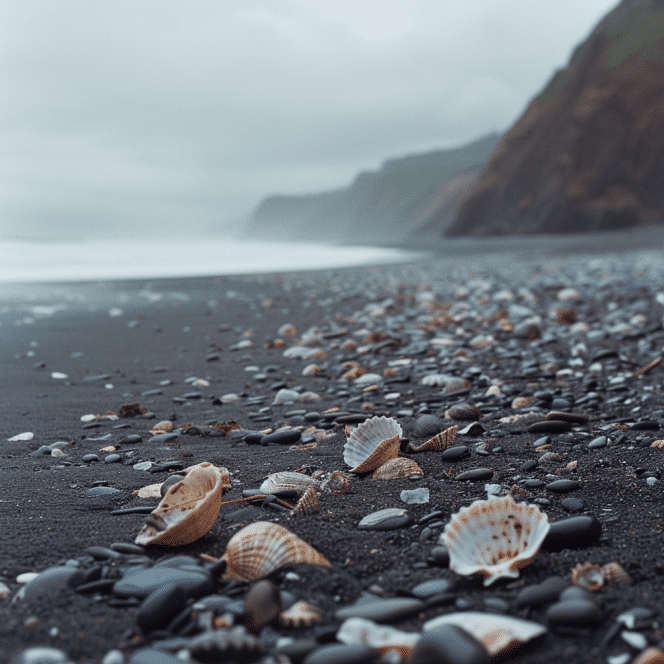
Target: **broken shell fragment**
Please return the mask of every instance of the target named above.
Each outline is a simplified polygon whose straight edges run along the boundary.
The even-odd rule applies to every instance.
[[[422,476],[425,474],[420,466],[413,460],[405,457],[397,457],[387,462],[381,466],[372,474],[372,478],[376,479],[385,480]]]
[[[515,502],[511,495],[502,497],[475,501],[452,516],[441,537],[441,541],[448,549],[450,556],[450,569],[461,575],[480,574],[485,577],[483,585],[487,586],[500,578],[518,578],[519,569],[529,564],[536,556],[549,529],[548,517],[537,506]]]
[[[420,445],[414,446],[411,442],[409,445],[409,450],[416,452],[430,452],[443,451],[452,445],[456,439],[456,435],[458,430],[458,425],[455,425],[439,433]]]
[[[423,632],[435,631],[444,625],[454,625],[466,632],[482,643],[491,657],[504,652],[511,652],[518,646],[547,633],[547,628],[538,623],[505,615],[480,612],[458,612],[436,617],[424,623]]]
[[[280,622],[286,626],[293,627],[308,627],[321,621],[323,613],[320,609],[302,600],[296,602],[287,610],[282,612],[279,616]]]
[[[352,431],[344,446],[344,460],[353,473],[362,473],[374,470],[389,460],[398,456],[402,428],[395,419],[382,416],[375,416],[366,420]]]
[[[416,632],[406,632],[390,626],[380,625],[373,621],[358,617],[353,617],[345,619],[336,635],[337,640],[347,645],[365,645],[373,649],[379,657],[384,657],[388,661],[393,661],[386,658],[387,653],[393,652],[399,657],[398,661],[405,662],[409,657],[414,646],[422,636]]]
[[[315,564],[325,566],[332,566],[329,561],[308,544],[285,528],[272,522],[256,522],[245,527],[234,535],[228,542],[223,558],[227,565],[224,578],[245,582],[259,579],[286,564]]]
[[[217,468],[213,464],[205,462],[189,468],[185,477],[169,488],[158,506],[145,520],[145,525],[135,539],[135,543],[141,545],[155,544],[176,546],[190,543],[202,537],[211,530],[218,516],[222,500],[222,492],[224,488],[230,488],[229,472],[224,468]]]

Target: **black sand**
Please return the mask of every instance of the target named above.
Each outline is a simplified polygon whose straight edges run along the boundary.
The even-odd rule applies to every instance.
[[[3,397],[0,445],[0,579],[16,594],[16,576],[82,556],[86,547],[132,541],[143,523],[142,515],[111,516],[111,510],[156,502],[133,497],[131,492],[165,477],[133,469],[134,462],[175,460],[190,465],[205,461],[228,467],[239,484],[223,498],[240,498],[242,489],[257,488],[269,472],[310,467],[325,471],[347,470],[342,458],[343,427],[313,450],[252,446],[222,438],[183,436],[165,446],[150,444],[149,428],[162,419],[201,426],[212,421],[235,421],[247,429],[278,428],[291,410],[359,409],[363,402],[374,404],[373,414],[393,414],[409,437],[416,417],[395,415],[399,409],[431,401],[436,414],[452,403],[437,399],[441,389],[422,386],[418,380],[390,385],[367,395],[340,382],[341,360],[355,360],[379,373],[404,352],[396,345],[372,349],[367,355],[328,349],[327,368],[321,376],[302,377],[306,361],[283,358],[284,348],[269,347],[283,324],[292,323],[300,334],[315,325],[325,330],[334,322],[352,332],[364,326],[351,320],[369,302],[392,300],[387,317],[402,314],[429,285],[442,304],[454,300],[453,291],[479,277],[494,281],[488,296],[503,288],[531,288],[540,301],[534,307],[542,313],[557,305],[555,293],[565,286],[579,289],[578,317],[609,315],[607,310],[590,311],[599,285],[577,277],[606,278],[604,299],[625,308],[645,297],[649,305],[645,323],[586,346],[616,350],[616,369],[632,373],[663,353],[662,307],[654,297],[664,289],[662,257],[648,235],[641,249],[624,250],[626,239],[605,240],[600,252],[595,237],[542,243],[541,239],[483,254],[473,243],[457,243],[455,252],[414,265],[339,270],[311,273],[105,283],[4,287],[4,306],[0,303]],[[418,583],[435,577],[453,579],[452,593],[469,607],[482,611],[486,597],[504,599],[510,613],[545,623],[544,610],[518,610],[513,602],[519,590],[553,575],[569,576],[575,564],[619,562],[633,579],[632,585],[607,585],[599,594],[604,620],[592,628],[553,630],[540,642],[515,654],[514,662],[600,662],[610,655],[639,652],[616,635],[615,617],[635,605],[651,609],[661,625],[664,590],[662,558],[664,510],[660,477],[664,452],[648,445],[664,433],[629,429],[633,421],[649,419],[664,425],[660,366],[630,380],[624,400],[607,403],[613,392],[595,409],[573,404],[571,410],[591,417],[575,442],[584,444],[600,434],[625,440],[595,451],[555,447],[563,459],[550,470],[579,459],[579,472],[559,474],[580,481],[582,489],[573,493],[603,524],[602,540],[589,548],[540,553],[513,583],[501,581],[485,590],[477,577],[459,578],[446,568],[426,565],[440,530],[428,541],[420,541],[421,526],[386,532],[357,531],[357,522],[371,511],[404,505],[416,519],[440,509],[445,519],[476,498],[485,498],[484,483],[455,482],[448,477],[480,466],[494,469],[493,481],[508,489],[521,477],[545,477],[551,470],[519,471],[525,461],[538,458],[524,424],[500,425],[497,417],[511,414],[510,399],[544,389],[581,398],[588,385],[575,376],[567,382],[549,371],[521,374],[519,353],[509,361],[466,346],[467,363],[512,386],[483,419],[490,433],[463,441],[472,449],[482,441],[504,450],[485,457],[474,454],[454,464],[442,464],[436,454],[416,455],[425,478],[381,483],[369,478],[352,478],[348,495],[322,498],[320,513],[295,519],[264,510],[260,519],[280,521],[332,561],[332,571],[302,570],[300,580],[283,586],[325,609],[324,624],[334,624],[334,611],[371,587],[389,597],[405,594]],[[135,632],[134,608],[109,607],[107,600],[65,590],[53,600],[27,604],[0,598],[0,661],[6,661],[30,645],[59,647],[75,661],[98,662],[114,647],[127,652],[150,641]],[[271,407],[268,422],[254,423],[248,414],[272,403],[278,382],[306,387],[323,397],[320,402]],[[210,534],[176,553],[220,557],[238,524],[220,517]],[[81,415],[111,412],[133,401],[155,413],[153,420],[130,418],[84,430]],[[80,459],[132,433],[143,436],[141,444],[119,447],[122,463],[85,463]],[[541,347],[519,338],[519,349],[535,356],[549,352],[569,359],[570,342],[556,326],[557,339]],[[552,503],[543,509],[552,521],[570,516],[559,504],[563,497],[538,489],[521,496],[526,500],[545,495]],[[430,488],[429,504],[405,506],[399,499],[400,490],[423,486]],[[60,440],[69,443],[62,458],[28,456],[31,451]],[[86,498],[85,491],[100,480],[121,491],[111,498]],[[465,400],[490,404],[485,385],[478,380]],[[247,366],[272,367],[264,382],[254,382]],[[213,397],[231,393],[245,395],[238,403],[213,405]],[[424,619],[455,610],[453,604],[429,608]],[[192,376],[209,380],[209,387],[194,388],[184,381]],[[27,443],[6,441],[22,431],[35,433]],[[409,630],[420,630],[421,617],[396,625]],[[642,631],[653,645],[661,638],[657,627]],[[407,330],[395,327],[388,332],[406,345]],[[265,403],[247,407],[246,397],[266,395]],[[512,338],[490,327],[499,346]],[[231,350],[242,339],[252,340],[252,348]],[[33,306],[63,305],[51,315]],[[603,374],[595,391],[606,390],[610,377]],[[396,390],[403,396],[387,403],[382,396]],[[172,400],[198,390],[201,399]],[[156,548],[148,553],[154,559],[172,552]],[[443,362],[431,364],[431,371],[449,372]],[[648,486],[644,473],[651,473],[659,482]],[[589,374],[590,359],[576,369]],[[52,379],[52,371],[67,374],[67,379]],[[122,308],[122,315],[108,315],[112,308]],[[163,394],[142,396],[159,387]],[[110,441],[91,440],[110,433]],[[113,429],[124,421],[130,429]],[[376,330],[386,319],[375,318]],[[545,318],[544,332],[553,325]]]

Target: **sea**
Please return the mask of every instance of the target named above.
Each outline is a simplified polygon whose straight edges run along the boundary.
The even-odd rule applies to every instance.
[[[170,278],[298,271],[401,263],[416,259],[421,254],[389,248],[358,246],[331,246],[323,244],[289,242],[285,243],[245,241],[234,239],[176,240],[153,240],[149,239],[34,242],[30,241],[0,240],[0,284],[41,283]]]

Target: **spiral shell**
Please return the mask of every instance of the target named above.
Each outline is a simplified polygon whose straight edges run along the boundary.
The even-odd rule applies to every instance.
[[[178,546],[190,543],[200,538],[211,530],[218,516],[222,500],[222,492],[224,488],[230,488],[230,476],[226,468],[217,468],[213,464],[206,462],[187,468],[187,475],[180,481],[170,487],[157,507],[146,519],[145,525],[135,539],[136,544],[143,545],[154,544]]]
[[[296,491],[300,494],[304,492],[311,487],[318,488],[320,484],[318,480],[302,473],[285,471],[270,474],[267,478],[261,485],[259,491],[265,494],[273,494],[286,491]]]
[[[317,492],[316,488],[313,486],[306,490],[297,503],[291,515],[306,515],[315,513],[319,511]]]
[[[392,418],[374,416],[362,423],[352,431],[344,446],[344,462],[351,467],[351,473],[361,473],[374,470],[389,460],[398,456],[402,429],[398,422]]]
[[[264,577],[285,564],[315,564],[325,566],[332,566],[329,561],[308,544],[282,526],[269,522],[256,522],[245,527],[234,535],[228,542],[223,558],[227,565],[224,578],[247,582],[256,580]]]
[[[322,491],[336,496],[345,494],[347,492],[349,485],[349,479],[345,474],[339,471],[335,471],[322,481],[320,487]]]
[[[414,452],[433,452],[445,450],[453,444],[456,438],[458,427],[458,425],[454,425],[418,446],[415,446],[411,443],[409,443],[409,449]]]
[[[611,584],[632,584],[632,578],[620,564],[616,562],[611,562],[602,566],[601,571],[605,581]]]
[[[574,566],[570,579],[572,584],[579,586],[593,593],[600,591],[604,584],[604,577],[602,569],[599,565],[588,562]]]
[[[430,438],[443,431],[444,427],[441,421],[437,416],[429,414],[423,414],[415,421],[413,432],[415,436],[423,438]]]
[[[416,462],[411,459],[404,457],[397,457],[387,462],[381,466],[372,474],[372,478],[385,480],[423,476],[424,472]]]
[[[508,495],[503,497],[475,501],[452,516],[441,537],[441,541],[448,549],[450,556],[450,569],[461,575],[480,574],[485,577],[483,585],[488,586],[499,578],[518,578],[519,569],[529,564],[535,557],[549,529],[548,517],[537,506],[516,502]]]

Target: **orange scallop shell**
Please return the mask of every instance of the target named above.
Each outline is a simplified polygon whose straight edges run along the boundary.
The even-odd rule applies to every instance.
[[[387,462],[381,466],[372,474],[372,478],[383,480],[423,476],[424,473],[420,466],[414,461],[406,457],[397,457]]]
[[[445,450],[453,444],[456,439],[458,425],[454,425],[434,436],[425,442],[418,446],[414,446],[411,442],[409,445],[409,449],[415,452],[433,452]]]

